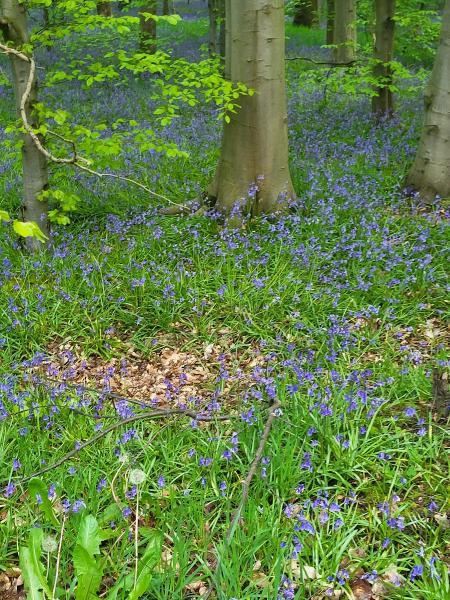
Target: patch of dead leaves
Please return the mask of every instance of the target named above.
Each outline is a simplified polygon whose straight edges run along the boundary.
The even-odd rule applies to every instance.
[[[33,372],[39,375],[63,382],[95,389],[100,392],[107,390],[127,398],[139,399],[158,408],[172,408],[177,405],[203,409],[214,399],[220,373],[226,371],[227,375],[220,380],[220,403],[226,406],[234,406],[253,382],[251,374],[254,368],[264,364],[264,357],[255,350],[246,351],[239,355],[233,354],[230,350],[231,340],[227,337],[215,344],[204,343],[194,350],[183,350],[171,347],[156,350],[149,356],[142,356],[130,342],[123,343],[124,354],[107,360],[98,356],[84,356],[81,349],[69,341],[61,344],[54,344],[49,347],[49,355],[39,366],[33,368]]]
[[[23,580],[20,569],[16,567],[12,567],[4,571],[0,572],[0,596],[1,600],[24,600],[26,596],[23,585]]]

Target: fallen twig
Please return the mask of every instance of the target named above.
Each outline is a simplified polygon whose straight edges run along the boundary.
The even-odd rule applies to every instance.
[[[98,441],[113,431],[123,426],[142,420],[151,420],[161,418],[167,418],[176,415],[188,416],[197,421],[207,422],[228,421],[238,418],[238,416],[230,415],[219,415],[215,416],[201,415],[189,410],[179,409],[160,409],[162,410],[149,411],[128,417],[116,423],[111,425],[79,445],[71,451],[66,454],[60,459],[52,464],[38,471],[31,475],[17,481],[18,484],[24,483],[36,477],[38,477],[58,467],[87,447]]]
[[[258,448],[247,475],[242,484],[242,495],[240,503],[234,513],[223,543],[227,545],[231,542],[236,528],[241,518],[242,512],[248,499],[251,483],[261,459],[274,421],[280,414],[281,403],[277,400],[272,406],[264,427]],[[217,565],[211,578],[213,581],[217,576],[220,569],[220,562],[219,559]],[[212,582],[204,598],[206,600],[209,598],[213,590],[213,584]]]

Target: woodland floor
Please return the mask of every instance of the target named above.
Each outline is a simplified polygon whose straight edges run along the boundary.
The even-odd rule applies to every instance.
[[[58,594],[69,599],[72,578],[71,553],[80,521],[88,512],[110,533],[100,547],[105,559],[103,593],[133,567],[136,492],[129,480],[131,469],[140,468],[148,475],[140,491],[140,545],[157,529],[164,534],[163,553],[145,598],[153,599],[197,597],[204,593],[219,558],[221,568],[215,575],[216,596],[224,599],[327,598],[448,600],[449,519],[446,513],[448,428],[432,406],[431,370],[448,368],[448,207],[443,203],[425,211],[402,193],[402,180],[416,148],[420,123],[420,91],[401,100],[394,120],[377,125],[371,118],[368,99],[324,92],[324,83],[301,85],[305,65],[289,64],[289,117],[292,173],[300,203],[298,211],[279,220],[254,223],[239,231],[223,229],[214,219],[195,217],[159,217],[146,195],[126,186],[60,171],[53,174],[60,187],[77,192],[83,203],[68,227],[54,230],[52,250],[38,258],[24,256],[5,224],[0,241],[0,480],[4,494],[0,499],[0,598],[22,591],[17,553],[36,525],[58,539],[60,531],[22,479],[47,466],[108,425],[145,409],[182,407],[215,415],[235,415],[235,421],[198,423],[181,416],[123,426],[40,478],[64,531]],[[209,109],[187,111],[163,133],[190,153],[187,159],[126,151],[124,171],[177,202],[198,196],[210,179],[218,155],[220,124]],[[65,83],[53,105],[72,107],[80,118],[111,122],[120,117],[149,122],[152,109],[144,78],[125,88],[106,84],[87,90]],[[229,545],[223,543],[274,397],[281,403],[238,528]],[[20,195],[20,170],[16,150],[10,148],[0,156],[0,180],[6,191],[1,208],[14,211]],[[206,32],[206,20],[188,20],[175,40],[166,33],[177,54],[195,57]],[[319,52],[320,33],[289,30],[288,50],[292,55]],[[4,87],[0,97],[1,122],[11,117],[11,93]],[[55,555],[51,555],[48,574],[55,572]],[[142,400],[137,406],[118,397]],[[0,126],[0,142],[8,137]]]

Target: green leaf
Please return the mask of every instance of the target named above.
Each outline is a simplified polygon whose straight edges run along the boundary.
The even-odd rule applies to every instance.
[[[40,560],[42,552],[42,545],[43,533],[42,529],[35,528],[31,530],[27,546],[20,549],[20,557],[19,562],[26,588],[28,592],[28,598],[35,600],[42,600],[43,596],[41,592],[42,589],[50,599],[52,595],[44,574],[44,568]]]
[[[95,517],[91,515],[85,515],[82,519],[80,525],[77,538],[76,543],[86,550],[89,555],[93,556],[96,554],[100,554],[100,545],[102,541],[102,535],[97,521]]]
[[[43,243],[48,239],[38,226],[36,222],[32,221],[22,222],[17,220],[13,222],[13,229],[19,236],[24,237],[34,237]]]
[[[102,578],[102,569],[98,563],[83,546],[77,544],[74,549],[73,554],[73,562],[78,582],[75,594],[75,600],[90,600],[97,597],[96,594],[100,586]]]
[[[0,210],[0,221],[6,221],[10,220],[10,218],[9,213],[3,210]]]
[[[39,505],[40,510],[44,513],[46,517],[51,523],[57,527],[59,527],[59,522],[57,518],[54,513],[52,505],[48,497],[48,491],[47,487],[42,480],[37,478],[34,478],[29,481],[28,488],[31,497],[35,500],[38,493],[42,501]]]

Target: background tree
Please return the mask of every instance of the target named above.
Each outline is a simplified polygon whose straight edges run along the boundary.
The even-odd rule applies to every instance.
[[[440,40],[430,80],[425,93],[425,112],[424,123],[417,153],[414,162],[407,178],[407,184],[417,191],[424,202],[430,203],[438,196],[445,198],[450,197],[450,0],[446,0],[444,9]]]
[[[335,10],[335,0],[327,0],[326,15],[327,19],[326,32],[326,44],[330,45],[334,43],[334,32]]]
[[[393,59],[395,23],[395,12],[396,0],[376,0],[375,4],[376,12],[375,44],[374,53],[375,63],[373,72],[377,82],[375,88],[376,94],[372,99],[372,111],[378,115],[392,115],[394,108],[394,98],[391,88],[393,81],[392,67],[391,63]]]
[[[311,27],[317,22],[318,10],[318,0],[298,0],[295,7],[294,11],[293,24],[297,26],[302,26]]]
[[[156,16],[157,8],[157,4],[156,0],[153,0],[142,7],[139,12],[140,22],[140,34],[139,38],[140,48],[143,52],[150,54],[154,54],[157,48],[156,42],[157,28],[156,20],[148,17],[144,16],[145,12]]]
[[[240,101],[241,108],[230,116],[224,126],[221,153],[214,180],[209,190],[209,196],[216,201],[216,206],[221,212],[239,216],[240,211],[255,214],[275,212],[286,208],[289,200],[295,198],[288,163],[288,139],[286,114],[284,4],[283,0],[249,0],[245,2],[226,1],[226,73],[233,82],[242,82],[257,92],[250,96],[242,97]]]
[[[97,13],[102,16],[109,17],[113,16],[112,15],[112,6],[111,2],[98,2],[97,5]]]
[[[173,0],[163,0],[162,9],[162,13],[163,15],[167,15],[174,12]]]
[[[38,149],[31,134],[25,131],[22,135],[22,153],[23,197],[21,211],[22,218],[25,222],[37,224],[43,234],[47,236],[49,232],[48,209],[47,202],[40,198],[42,193],[48,187],[48,171],[46,157]],[[27,60],[14,53],[9,53],[11,65],[14,94],[18,113],[22,120],[25,118],[31,128],[36,129],[39,125],[38,117],[33,109],[38,99],[37,79],[34,61]],[[21,51],[30,41],[28,29],[26,7],[17,0],[0,0],[0,25],[4,40],[14,48]],[[38,250],[42,245],[43,237],[39,236],[40,240],[32,235],[28,235],[25,240],[27,248],[32,251]]]
[[[336,46],[333,52],[333,58],[336,63],[344,63],[354,61],[356,57],[356,46],[357,40],[356,35],[357,31],[356,26],[356,0],[335,0],[335,7],[334,30],[334,38],[333,42]]]
[[[209,31],[208,49],[211,56],[217,53],[218,40],[219,12],[219,0],[208,0]]]

